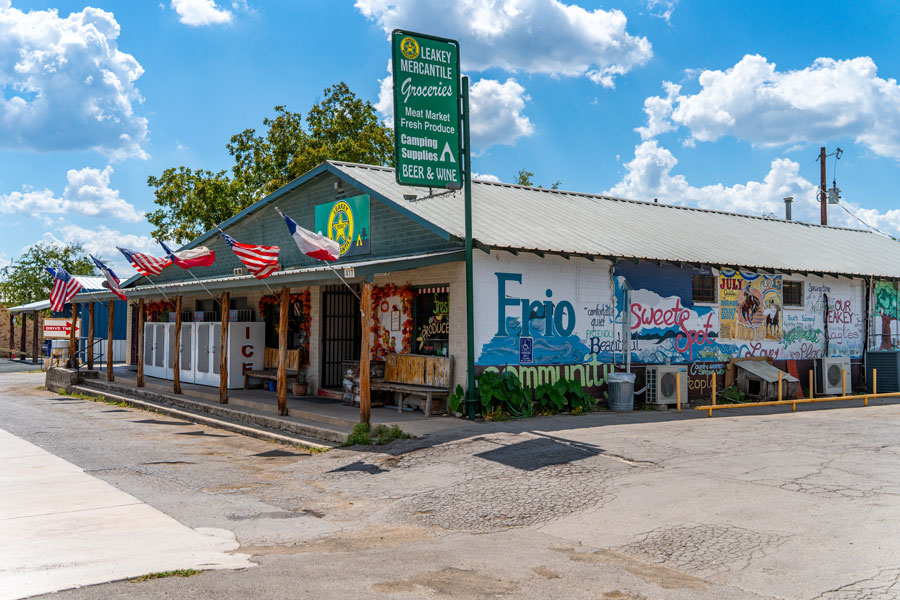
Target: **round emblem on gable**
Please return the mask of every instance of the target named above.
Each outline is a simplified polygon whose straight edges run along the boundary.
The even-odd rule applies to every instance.
[[[344,201],[340,201],[335,204],[330,212],[328,220],[328,236],[339,244],[341,255],[345,254],[350,248],[354,237],[354,226],[352,210],[348,203]]]
[[[419,46],[416,40],[411,37],[405,37],[400,44],[400,50],[404,57],[410,60],[413,60],[417,58],[419,54]]]

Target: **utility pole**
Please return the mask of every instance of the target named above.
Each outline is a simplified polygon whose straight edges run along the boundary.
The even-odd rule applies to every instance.
[[[826,157],[826,148],[821,146],[819,158],[820,166],[820,198],[819,198],[821,205],[821,225],[827,225],[827,208]]]

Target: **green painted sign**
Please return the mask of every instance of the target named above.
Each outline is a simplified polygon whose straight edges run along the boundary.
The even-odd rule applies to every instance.
[[[360,195],[315,206],[315,228],[317,232],[337,242],[340,247],[341,257],[366,254],[370,254],[370,199],[368,195]]]
[[[457,189],[461,187],[459,112],[459,44],[453,40],[399,30],[393,30],[392,37],[396,182],[402,185]]]

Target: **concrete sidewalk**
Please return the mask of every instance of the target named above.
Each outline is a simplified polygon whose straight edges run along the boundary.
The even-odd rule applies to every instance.
[[[17,598],[177,569],[237,569],[253,566],[246,555],[228,553],[239,547],[231,532],[217,529],[191,529],[147,504],[34,445],[0,429],[0,598]]]

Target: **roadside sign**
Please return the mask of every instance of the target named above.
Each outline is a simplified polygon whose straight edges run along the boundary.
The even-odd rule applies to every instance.
[[[43,320],[43,338],[69,338],[72,324],[71,319],[57,318],[48,318]],[[76,320],[76,335],[81,329],[81,319]]]
[[[459,70],[459,43],[454,40],[395,29],[392,33],[392,49],[396,178],[397,184],[424,187],[459,189],[461,185]]]

